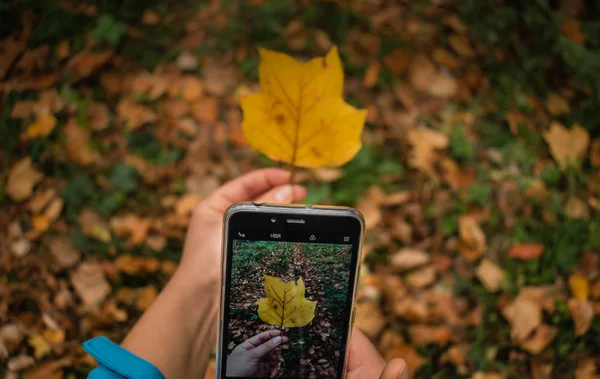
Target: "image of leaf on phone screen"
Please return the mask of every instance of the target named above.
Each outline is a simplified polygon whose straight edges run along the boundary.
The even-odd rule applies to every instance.
[[[345,312],[350,272],[352,250],[350,245],[262,241],[244,241],[236,240],[233,244],[230,293],[229,320],[227,331],[227,353],[226,376],[232,378],[282,377],[289,378],[336,378],[338,369],[343,359],[342,346],[344,335]]]

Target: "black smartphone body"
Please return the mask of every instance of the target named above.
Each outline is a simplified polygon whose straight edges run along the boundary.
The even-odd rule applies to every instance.
[[[221,298],[217,355],[217,379],[246,378],[274,378],[305,379],[322,378],[343,379],[345,375],[361,252],[364,226],[361,214],[352,208],[302,205],[285,205],[245,203],[232,206],[225,214],[224,223]]]

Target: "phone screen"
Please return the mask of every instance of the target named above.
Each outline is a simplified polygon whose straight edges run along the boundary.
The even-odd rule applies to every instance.
[[[232,215],[229,221],[226,263],[220,370],[222,378],[342,378],[343,374],[361,232],[360,222],[355,217],[313,215],[305,216],[244,212]]]

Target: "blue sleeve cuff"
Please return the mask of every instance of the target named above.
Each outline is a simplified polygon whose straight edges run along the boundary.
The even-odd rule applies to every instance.
[[[88,379],[165,379],[162,373],[153,365],[149,362],[139,357],[109,340],[108,338],[102,336],[86,341],[83,345],[84,350],[98,361],[99,366],[89,374]]]

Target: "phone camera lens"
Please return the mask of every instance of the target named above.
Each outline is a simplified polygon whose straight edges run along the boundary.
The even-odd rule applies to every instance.
[[[274,223],[276,222],[276,218],[271,218],[271,222]]]

